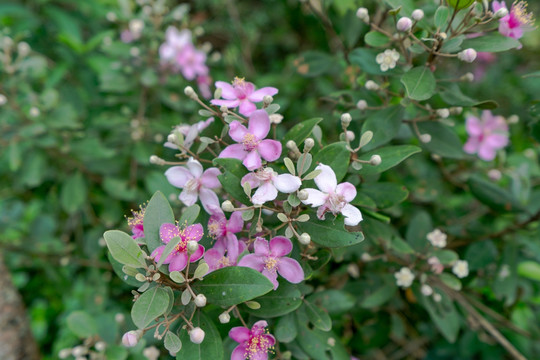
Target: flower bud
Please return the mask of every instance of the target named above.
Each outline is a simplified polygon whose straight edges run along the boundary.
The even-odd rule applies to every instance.
[[[501,171],[500,171],[497,169],[490,169],[487,174],[489,178],[493,181],[497,181],[501,179],[502,175]]]
[[[377,166],[381,164],[382,160],[380,156],[381,155],[374,154],[376,155],[372,155],[370,159],[370,164],[374,166]]]
[[[445,32],[441,32],[440,34],[439,32],[439,36],[442,40],[446,40],[448,36]]]
[[[230,322],[230,314],[227,312],[223,312],[223,313],[219,315],[219,319],[220,323],[225,324]]]
[[[349,126],[352,119],[351,115],[349,113],[345,113],[341,115],[341,123],[343,127],[347,127]]]
[[[298,239],[300,243],[304,245],[308,245],[311,241],[311,238],[309,234],[307,233],[302,233],[299,237]]]
[[[477,51],[471,48],[468,48],[458,53],[457,57],[461,60],[466,62],[471,63],[476,59],[477,55]]]
[[[508,15],[508,9],[505,7],[501,7],[500,9],[495,12],[494,17],[496,19],[500,19]]]
[[[186,86],[184,90],[185,95],[189,97],[189,98],[194,100],[198,99],[198,96],[194,90],[191,86]]]
[[[436,302],[440,302],[442,300],[442,296],[438,293],[434,293],[436,294],[433,294],[433,300]]]
[[[281,123],[283,119],[283,115],[279,114],[271,114],[270,116],[269,114],[270,122],[273,124],[279,124]]]
[[[164,165],[165,161],[159,157],[155,155],[151,155],[149,161],[152,164],[160,165]]]
[[[474,74],[470,72],[468,72],[460,78],[460,80],[468,82],[473,82],[475,77],[474,78]]]
[[[2,106],[6,104],[7,102],[7,97],[5,95],[1,94],[0,95],[0,106]]]
[[[107,345],[104,341],[98,341],[94,346],[94,347],[97,351],[101,352],[105,350]]]
[[[429,285],[425,284],[423,284],[421,288],[421,293],[425,296],[429,296],[433,294],[433,290]]]
[[[193,254],[199,249],[199,245],[197,241],[191,240],[187,242],[187,246],[186,246],[188,254],[192,255]]]
[[[301,200],[307,200],[309,196],[309,193],[305,190],[301,190],[297,193],[297,197]]]
[[[460,115],[463,111],[463,107],[451,107],[450,109],[450,113],[454,115]]]
[[[199,327],[197,327],[189,331],[190,341],[196,344],[199,344],[203,342],[205,336],[205,332]]]
[[[266,95],[263,98],[263,104],[266,106],[270,105],[273,101],[274,100],[272,96]]]
[[[120,324],[124,322],[125,321],[125,317],[124,314],[120,313],[116,313],[118,314],[115,314],[115,321]]]
[[[68,348],[66,348],[59,351],[58,356],[61,359],[65,359],[72,355],[72,349]]]
[[[367,101],[365,100],[359,100],[356,105],[356,107],[360,110],[365,110],[368,106]]]
[[[517,124],[519,121],[519,116],[514,114],[515,115],[512,115],[507,118],[507,122],[510,124]]]
[[[202,294],[199,294],[195,297],[194,302],[197,307],[202,307],[206,306],[207,301],[206,297]]]
[[[420,137],[420,141],[424,143],[429,143],[431,140],[431,135],[426,133],[427,134],[421,134]]]
[[[369,80],[365,83],[365,87],[367,90],[371,90],[375,91],[380,89],[378,88],[380,88],[378,84],[371,80]]]
[[[444,119],[449,117],[450,113],[450,110],[445,108],[441,109],[437,109],[436,112],[437,116]]]
[[[362,7],[357,10],[356,15],[359,19],[367,23],[369,23],[370,18],[369,17],[369,13],[367,9],[367,8]]]
[[[298,149],[297,145],[294,140],[289,140],[286,144],[286,146],[289,150],[294,151]]]
[[[347,131],[346,133],[346,137],[347,141],[353,141],[355,139],[355,135],[354,132],[350,131]]]
[[[37,107],[33,106],[34,107],[31,107],[29,111],[29,115],[32,117],[38,117],[40,115],[40,111]]]
[[[402,17],[397,21],[396,26],[397,30],[403,32],[407,32],[411,29],[412,25],[412,21],[410,18],[406,17]]]
[[[424,15],[424,14],[423,10],[419,9],[415,9],[412,13],[412,17],[415,21],[419,21],[423,19]]]
[[[27,42],[21,42],[17,44],[17,48],[18,54],[19,56],[24,57],[26,56],[30,53],[31,49]]]
[[[220,112],[226,114],[228,113],[228,107],[223,105],[220,108]]]
[[[140,331],[133,331],[133,330],[124,334],[122,338],[122,344],[126,347],[133,347],[137,345],[139,340],[141,336],[142,335]]]
[[[222,210],[226,212],[230,212],[234,211],[234,207],[231,201],[227,200],[223,202],[221,206]]]

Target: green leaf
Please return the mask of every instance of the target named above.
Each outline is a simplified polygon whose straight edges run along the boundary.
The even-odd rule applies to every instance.
[[[274,333],[278,341],[284,343],[288,343],[292,341],[296,338],[298,330],[297,329],[294,313],[290,313],[278,319],[275,329]]]
[[[224,359],[222,339],[215,325],[210,318],[205,315],[202,311],[196,311],[196,312],[192,320],[194,327],[200,327],[205,333],[204,341],[200,344],[196,344],[191,341],[187,330],[183,329],[180,332],[180,339],[183,345],[182,349],[177,353],[176,358],[179,360],[219,360]]]
[[[159,268],[175,248],[182,240],[180,237],[175,237],[169,241],[170,242],[166,244],[159,261],[158,260],[157,267]]]
[[[377,31],[370,31],[365,35],[364,40],[368,45],[375,47],[379,47],[384,46],[388,43],[390,39],[385,35]]]
[[[180,339],[176,334],[171,331],[168,331],[165,336],[164,343],[165,348],[171,353],[177,353],[182,347],[182,343]]]
[[[324,309],[330,314],[340,314],[346,312],[350,310],[355,306],[356,302],[356,298],[351,294],[345,291],[341,290],[331,289],[320,291],[311,294],[307,299],[308,301],[314,304],[319,307]]]
[[[250,204],[251,202],[248,197],[247,197],[241,184],[241,179],[249,172],[247,170],[240,160],[231,158],[217,158],[212,161],[216,165],[222,166],[225,170],[224,174],[219,175],[218,178],[226,193],[230,194],[234,199],[239,201],[244,204]]]
[[[475,197],[480,201],[492,209],[499,212],[515,212],[520,211],[523,209],[521,205],[511,193],[495,184],[485,180],[478,175],[474,175],[469,179],[468,184],[473,195]]]
[[[147,263],[145,259],[146,255],[131,236],[119,230],[112,230],[104,233],[104,238],[108,248],[113,258],[122,264],[138,268],[145,267]]]
[[[114,271],[119,278],[127,284],[133,287],[137,287],[138,288],[141,284],[140,282],[136,280],[133,276],[129,276],[123,272],[123,267],[125,266],[113,258],[110,252],[107,252],[107,257],[112,266]]]
[[[434,19],[434,23],[436,28],[441,28],[446,25],[450,14],[449,8],[445,6],[441,6],[439,7],[438,7],[435,13]]]
[[[143,222],[145,238],[148,248],[151,252],[162,244],[159,233],[159,230],[162,224],[167,223],[174,223],[175,220],[174,215],[169,203],[161,191],[157,191],[152,197],[147,206],[145,212]]]
[[[436,256],[443,265],[450,265],[452,264],[459,259],[459,257],[457,253],[451,250],[442,250],[438,249],[433,252],[434,256]]]
[[[393,237],[390,241],[390,247],[395,251],[400,254],[408,255],[409,254],[414,254],[414,249],[406,242],[402,239],[398,237]]]
[[[127,359],[128,355],[128,353],[127,349],[123,346],[111,345],[109,344],[106,349],[105,352],[105,358],[108,360],[123,360]]]
[[[461,47],[464,49],[472,48],[478,52],[501,52],[516,48],[522,45],[518,40],[508,37],[502,35],[497,32],[471,39],[464,40]]]
[[[207,298],[208,302],[220,306],[227,307],[254,299],[267,293],[273,289],[273,285],[265,276],[253,269],[246,267],[226,267],[209,273],[202,281],[195,282],[192,286],[196,293],[203,293]]]
[[[80,338],[88,338],[98,333],[97,326],[94,317],[83,311],[73,311],[67,318],[67,325],[70,330],[76,335]]]
[[[321,221],[312,216],[312,219],[308,222],[298,224],[301,233],[305,232],[311,235],[312,241],[319,245],[332,248],[349,246],[357,244],[364,240],[364,235],[360,232],[350,232],[345,230],[343,217],[340,214],[335,220],[331,214],[327,214],[326,220]]]
[[[391,298],[395,296],[397,289],[395,282],[387,282],[378,288],[373,292],[367,296],[363,298],[361,302],[360,301],[360,306],[364,308],[372,308],[381,306],[391,299]]]
[[[450,83],[441,88],[441,90],[439,93],[441,99],[449,105],[453,106],[472,107],[476,107],[482,109],[494,109],[498,107],[498,103],[492,100],[479,101],[475,99],[471,98],[463,93],[458,85],[453,83]]]
[[[362,148],[365,152],[373,149],[388,142],[397,136],[400,127],[402,123],[404,108],[400,105],[396,105],[371,113],[364,123],[361,132],[365,133],[370,130],[373,134],[372,140]]]
[[[81,208],[86,203],[87,199],[87,188],[86,183],[81,173],[78,172],[71,176],[63,183],[60,195],[60,200],[62,207],[67,213],[71,214],[75,212]]]
[[[319,123],[324,119],[320,118],[314,118],[302,122],[297,124],[290,129],[285,135],[283,139],[282,144],[285,146],[288,141],[290,140],[294,141],[298,146],[305,140],[309,137],[315,127]]]
[[[304,303],[306,314],[309,318],[311,323],[317,328],[323,331],[327,331],[331,330],[332,326],[332,321],[328,313],[321,309],[316,306],[308,301],[305,300]]]
[[[347,172],[349,164],[350,158],[350,152],[347,150],[345,142],[338,142],[326,146],[323,148],[315,155],[314,160],[314,164],[324,164],[331,167],[335,172],[338,183],[344,178]]]
[[[428,212],[424,211],[419,211],[414,213],[410,220],[408,225],[407,230],[405,237],[410,246],[415,250],[420,252],[426,248],[428,244],[428,241],[426,237],[428,233],[434,230],[431,218]]]
[[[185,208],[180,218],[179,223],[180,226],[188,226],[193,224],[196,220],[199,215],[200,211],[200,206],[196,204],[193,205],[186,208]]]
[[[310,260],[309,264],[313,271],[315,271],[321,268],[325,265],[330,261],[332,257],[332,253],[328,250],[323,248],[324,249],[319,249],[315,254],[311,255],[317,259],[315,260]]]
[[[460,318],[451,299],[446,295],[443,294],[441,302],[435,302],[432,297],[427,297],[417,293],[417,296],[428,312],[432,320],[448,342],[453,343],[456,341],[460,326]]]
[[[261,297],[257,298],[257,302],[262,306],[258,309],[254,310],[247,307],[245,309],[247,312],[261,318],[267,318],[278,317],[289,313],[297,309],[302,303],[301,294],[296,285],[291,284],[285,281],[281,281],[279,287],[275,290]]]
[[[436,86],[436,81],[434,76],[430,69],[426,66],[420,66],[411,69],[401,77],[401,82],[405,87],[409,98],[420,101],[430,99],[435,92]]]
[[[393,183],[379,182],[381,183],[366,183],[362,184],[360,191],[364,193],[372,199],[373,199],[376,205],[379,209],[383,209],[391,207],[400,203],[407,199],[409,192],[405,186]]]
[[[397,165],[412,155],[421,151],[419,147],[411,145],[398,145],[396,146],[389,146],[373,150],[360,155],[358,159],[362,160],[369,161],[372,155],[376,154],[380,156],[382,161],[378,166],[366,165],[358,172],[362,175],[370,175],[379,173],[387,170]]]
[[[439,275],[439,279],[449,287],[457,291],[460,291],[462,287],[461,281],[455,276],[451,274],[447,273],[442,273]]]
[[[135,301],[131,311],[131,316],[134,323],[139,329],[143,329],[155,319],[164,314],[168,307],[170,299],[166,290],[157,286],[145,292]]]
[[[332,71],[335,67],[336,61],[335,57],[327,53],[319,51],[308,51],[303,53],[302,53],[298,67],[298,72],[304,76],[313,77],[319,76]]]
[[[524,261],[520,263],[519,262],[517,269],[517,271],[519,275],[533,280],[540,281],[540,265],[538,262],[532,261]]]
[[[474,3],[476,1],[474,0],[448,0],[448,4],[454,8],[458,10],[460,10],[468,7]]]
[[[457,159],[461,159],[465,157],[465,153],[463,151],[463,144],[455,132],[450,128],[442,123],[429,121],[431,122],[422,122],[417,124],[421,134],[429,134],[431,138],[430,142],[420,144],[429,151],[446,158]]]

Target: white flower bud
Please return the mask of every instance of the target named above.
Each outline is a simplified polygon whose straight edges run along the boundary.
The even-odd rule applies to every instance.
[[[304,151],[307,152],[308,152],[314,147],[315,143],[313,139],[311,138],[307,138],[304,142]]]
[[[471,63],[476,59],[477,55],[477,51],[471,48],[468,48],[458,53],[457,57],[461,60],[466,62]]]
[[[451,107],[450,109],[450,113],[454,115],[460,115],[463,111],[463,107]]]
[[[279,124],[281,123],[283,119],[283,115],[279,114],[271,114],[270,116],[269,114],[270,122],[273,124]]]
[[[116,313],[118,314],[115,314],[115,321],[120,324],[124,322],[125,321],[125,317],[124,314],[120,313]]]
[[[372,260],[372,256],[368,253],[365,252],[361,254],[361,260],[365,262],[371,261]]]
[[[365,110],[368,106],[367,101],[365,100],[359,100],[356,105],[356,107],[360,110]]]
[[[286,147],[290,150],[293,151],[298,149],[297,145],[294,140],[290,140],[286,143]]]
[[[220,323],[225,324],[230,322],[230,314],[227,312],[223,312],[223,313],[219,315],[219,319]]]
[[[126,347],[132,347],[136,346],[138,342],[142,335],[143,334],[139,331],[132,331],[134,330],[127,332],[123,335],[122,340],[122,344]]]
[[[141,32],[144,27],[144,22],[140,19],[133,19],[129,22],[128,27],[129,25],[129,30],[138,36]]]
[[[227,200],[223,202],[221,206],[222,210],[226,212],[230,212],[234,211],[234,207],[231,201]]]
[[[380,156],[381,155],[374,154],[376,155],[372,155],[370,159],[370,164],[374,166],[377,166],[381,164],[382,160]]]
[[[493,181],[499,181],[502,177],[502,172],[497,169],[490,169],[487,174],[489,178]]]
[[[206,306],[207,301],[206,297],[202,294],[199,294],[195,297],[194,302],[197,307],[202,307]]]
[[[433,294],[433,300],[436,302],[440,302],[442,300],[442,296],[438,293],[434,293],[436,294]]]
[[[421,293],[425,296],[431,296],[433,294],[433,290],[429,285],[425,284],[423,284],[421,288]]]
[[[445,32],[441,32],[440,34],[439,32],[439,36],[442,40],[446,40],[448,36],[447,35]]]
[[[450,110],[445,108],[441,109],[437,109],[436,112],[436,113],[439,117],[444,119],[449,117],[450,113]]]
[[[309,196],[309,193],[305,190],[301,190],[297,193],[297,197],[301,200],[307,200]]]
[[[509,116],[507,120],[508,123],[511,124],[517,124],[519,121],[519,116],[514,114],[514,115]]]
[[[424,143],[429,143],[431,140],[431,135],[426,133],[427,134],[421,134],[420,137],[420,141]]]
[[[1,94],[0,95],[0,106],[2,106],[6,104],[7,102],[7,97],[5,95]]]
[[[495,12],[494,17],[496,19],[500,19],[508,15],[508,9],[505,7],[501,7],[500,9]]]
[[[263,98],[263,104],[267,106],[271,104],[273,101],[274,100],[272,96],[266,95]]]
[[[423,19],[424,15],[424,11],[420,9],[415,9],[412,13],[412,17],[415,21],[419,21]]]
[[[115,22],[117,19],[117,15],[113,12],[108,12],[106,15],[106,19],[110,22]]]
[[[343,127],[347,127],[349,126],[352,119],[351,115],[349,113],[345,113],[341,115],[341,123]]]
[[[304,245],[308,245],[311,241],[311,239],[310,235],[306,233],[302,233],[299,237],[298,239],[300,243]]]
[[[203,342],[205,336],[205,332],[199,327],[197,327],[193,329],[189,332],[189,334],[191,342],[196,343],[194,344],[199,344]]]
[[[34,117],[38,117],[40,114],[40,110],[36,107],[34,106],[30,108],[29,113],[30,116],[36,118]]]
[[[101,352],[105,350],[107,345],[104,341],[98,341],[94,346],[94,347],[97,351]]]
[[[402,32],[406,32],[410,30],[412,26],[412,21],[410,18],[406,17],[402,17],[397,21],[396,26],[397,30]]]
[[[140,49],[137,47],[131,47],[130,50],[130,55],[134,57],[138,57],[140,54]]]
[[[370,18],[369,17],[369,13],[367,8],[362,7],[357,10],[356,15],[359,19],[367,23],[369,23]]]
[[[220,107],[220,112],[224,113],[224,114],[228,113],[228,107],[223,105]]]
[[[350,131],[347,131],[346,134],[346,139],[349,141],[353,141],[355,139],[355,135],[354,132]]]
[[[17,49],[19,56],[24,57],[28,55],[30,53],[31,49],[28,43],[24,42],[20,42],[17,46]]]
[[[65,359],[72,355],[72,349],[68,348],[67,348],[59,351],[58,356],[61,359]]]
[[[375,91],[380,89],[378,88],[380,88],[378,84],[371,80],[368,80],[365,84],[365,88],[368,90],[370,90]]]
[[[188,254],[192,255],[193,254],[199,249],[199,245],[197,241],[191,240],[189,241],[188,241],[186,246]]]
[[[145,348],[143,351],[143,355],[149,360],[158,360],[160,355],[160,351],[154,346],[150,346],[152,347]]]
[[[155,155],[151,155],[149,161],[152,164],[160,165],[164,165],[165,162],[166,161]]]
[[[194,100],[198,99],[198,96],[194,90],[191,86],[186,86],[184,90],[185,95],[189,97],[190,99]]]
[[[175,144],[178,139],[176,135],[172,133],[167,136],[167,141],[171,143]]]
[[[469,82],[473,82],[475,77],[474,78],[474,74],[470,72],[468,72],[460,78],[463,81]]]

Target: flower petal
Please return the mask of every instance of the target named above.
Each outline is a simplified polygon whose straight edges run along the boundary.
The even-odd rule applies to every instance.
[[[199,245],[198,249],[192,254],[191,255],[189,258],[192,263],[197,261],[201,259],[204,254],[205,250],[205,248],[201,245]]]
[[[357,194],[357,191],[354,185],[348,182],[344,182],[337,185],[336,189],[336,193],[343,196],[346,202],[350,202],[353,201]]]
[[[217,81],[215,84],[216,88],[220,88],[221,90],[221,97],[224,99],[230,100],[234,100],[237,98],[234,89],[232,85],[226,82],[221,81]]]
[[[249,132],[256,136],[260,140],[265,139],[270,129],[270,119],[268,113],[264,110],[256,110],[250,115],[249,120],[248,128]]]
[[[165,248],[165,245],[160,245],[162,246],[158,246],[151,254],[151,256],[156,262],[160,262],[159,261],[162,255]]]
[[[189,180],[193,179],[193,175],[191,173],[187,168],[180,166],[175,166],[168,169],[165,173],[165,175],[170,184],[174,186],[179,188],[183,188]]]
[[[204,232],[203,228],[201,224],[194,224],[185,228],[183,232],[183,236],[182,237],[187,241],[200,241],[202,237]]]
[[[179,197],[179,201],[180,199],[186,206],[190,206],[195,204],[198,198],[198,193],[199,192],[186,189],[185,189],[180,193]]]
[[[257,148],[259,153],[265,160],[270,162],[277,160],[280,156],[282,152],[282,144],[278,141],[269,139],[265,139],[260,142]]]
[[[194,178],[200,178],[203,172],[203,168],[200,162],[190,157],[186,165],[190,171]]]
[[[238,266],[249,267],[256,270],[260,272],[262,271],[264,267],[264,263],[263,258],[259,256],[254,254],[248,254],[241,258],[242,259],[238,262]]]
[[[319,164],[316,168],[316,170],[321,170],[320,174],[313,179],[320,190],[326,193],[332,193],[336,190],[337,182],[336,175],[331,167],[323,164]]]
[[[251,332],[248,328],[244,327],[233,327],[229,332],[229,337],[236,342],[237,342],[241,344],[248,341],[250,337]],[[244,357],[242,357],[242,360],[244,360]]]
[[[176,254],[176,255],[169,265],[169,270],[170,272],[175,271],[180,271],[184,270],[187,264],[187,252],[181,252]]]
[[[259,102],[263,101],[264,96],[273,96],[277,94],[279,90],[273,87],[265,87],[255,91],[251,94],[248,97],[249,100],[253,102]]]
[[[463,148],[465,152],[469,153],[470,154],[475,154],[478,150],[480,143],[478,138],[474,137],[470,137],[466,143]]]
[[[252,189],[256,188],[260,186],[261,182],[258,178],[255,173],[251,172],[242,177],[241,181],[241,185],[244,185],[244,183],[248,182]]]
[[[483,160],[487,161],[491,161],[495,158],[496,154],[496,149],[495,149],[487,144],[486,143],[482,143],[479,147],[478,152],[478,157]]]
[[[231,355],[231,359],[229,360],[244,360],[246,359],[245,354],[247,353],[247,349],[246,346],[248,345],[238,345],[233,351]]]
[[[270,251],[270,255],[276,257],[282,257],[288,254],[292,251],[293,246],[291,241],[287,238],[282,236],[276,236],[270,240],[269,247]]]
[[[249,133],[248,129],[238,121],[235,120],[230,123],[229,134],[230,137],[235,141],[239,143],[240,143],[244,140],[244,136]]]
[[[486,136],[484,140],[484,143],[489,146],[497,149],[505,147],[508,143],[508,136],[504,134],[491,134],[487,136]]]
[[[219,199],[218,197],[213,190],[203,187],[202,187],[199,192],[200,200],[202,205],[206,212],[210,214],[214,211],[215,211],[215,208],[220,207]]]
[[[345,222],[344,220],[345,225],[353,226],[358,225],[358,223],[362,221],[362,215],[359,209],[349,204],[346,204],[341,211],[341,212],[345,217]]]
[[[294,192],[299,189],[302,183],[299,177],[288,174],[283,174],[275,177],[273,180],[274,185],[277,189],[279,191],[283,193],[290,193]]]
[[[278,192],[276,188],[273,184],[272,182],[268,181],[269,182],[265,182],[260,186],[258,188],[252,197],[252,203],[255,204],[263,204],[268,201],[274,200],[277,196]]]
[[[240,211],[236,211],[234,212],[233,212],[227,224],[226,229],[227,227],[227,232],[234,233],[240,232],[243,229],[244,221],[242,218],[242,212]]]
[[[205,252],[204,257],[204,258],[206,262],[209,266],[211,270],[215,270],[219,268],[220,268],[220,261],[224,255],[223,252],[219,251],[222,250],[217,248],[212,248]]]
[[[260,168],[262,164],[260,155],[259,154],[256,150],[252,150],[254,151],[249,152],[245,158],[243,159],[243,163],[245,167],[249,170],[254,170]]]
[[[245,116],[249,116],[254,112],[255,112],[257,108],[256,105],[251,102],[247,99],[243,99],[245,100],[240,101],[239,109],[239,113]]]
[[[235,158],[240,160],[244,160],[248,154],[248,152],[244,150],[244,148],[242,144],[233,144],[228,146],[222,151],[218,157],[221,158]]]
[[[221,175],[221,171],[217,168],[213,167],[204,171],[201,178],[201,182],[204,187],[210,188],[212,189],[221,187],[221,184],[216,176]]]
[[[260,272],[271,281],[274,286],[273,290],[274,289],[275,290],[278,288],[279,284],[277,280],[277,272],[275,271],[269,271],[265,268],[262,268],[264,269]]]
[[[466,127],[467,133],[471,136],[480,136],[483,132],[483,127],[481,122],[477,117],[473,116],[468,116],[466,119]]]
[[[177,226],[171,223],[165,223],[160,226],[160,237],[162,241],[166,244],[170,242],[170,240],[174,238],[175,237],[180,237],[180,231]]]
[[[219,107],[224,106],[228,108],[236,108],[239,104],[240,102],[237,100],[225,100],[213,99],[210,101],[212,105],[221,106]]]
[[[304,279],[304,273],[302,268],[299,263],[295,260],[291,258],[287,257],[282,257],[279,261],[277,266],[279,274],[288,281],[292,283],[301,283]]]
[[[324,204],[326,201],[328,195],[316,189],[308,188],[302,190],[306,190],[308,194],[308,198],[306,200],[302,200],[302,204],[303,203],[307,205],[311,205],[313,207],[318,207]]]
[[[254,253],[259,256],[268,256],[270,255],[269,242],[263,238],[258,237],[255,241],[254,244]]]

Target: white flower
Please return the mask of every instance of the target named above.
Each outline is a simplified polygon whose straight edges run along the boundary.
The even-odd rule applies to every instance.
[[[348,182],[337,184],[336,176],[331,167],[320,163],[315,169],[322,172],[313,179],[320,190],[310,188],[305,189],[309,195],[307,199],[302,202],[313,207],[318,207],[317,213],[317,217],[322,220],[325,218],[325,213],[328,211],[335,215],[339,213],[345,216],[345,225],[354,226],[358,224],[362,219],[361,211],[349,203],[356,197],[357,192],[355,186]]]
[[[429,296],[433,294],[433,290],[429,285],[425,284],[423,284],[421,288],[421,293],[425,296]]]
[[[378,84],[371,80],[367,80],[365,84],[365,88],[368,90],[372,90],[375,91],[380,89],[378,88],[380,88]]]
[[[189,150],[193,144],[198,135],[214,121],[213,116],[204,121],[198,122],[192,125],[185,124],[176,126],[168,137],[168,141],[163,145],[169,148],[181,150],[184,148]],[[175,142],[169,140],[175,140],[176,133],[181,133],[184,137],[183,148],[179,147]]]
[[[401,268],[399,272],[394,273],[394,275],[396,279],[396,284],[402,288],[406,288],[410,287],[415,277],[415,276],[408,267],[404,267],[402,268]]]
[[[380,66],[382,72],[388,71],[387,70],[395,68],[396,64],[400,57],[399,52],[398,52],[394,49],[390,50],[389,48],[382,53],[379,53],[376,57],[376,62],[381,65]]]
[[[468,262],[463,260],[460,260],[456,261],[452,268],[452,271],[457,277],[462,278],[466,277],[469,273]]]
[[[438,229],[436,229],[426,235],[428,240],[432,245],[432,246],[442,248],[446,247],[447,243],[447,235]]]
[[[292,193],[298,190],[302,183],[299,177],[288,174],[283,174],[279,175],[271,168],[268,167],[258,171],[246,174],[241,180],[242,186],[246,182],[250,184],[251,188],[258,188],[252,197],[252,204],[263,204],[268,201],[274,200],[278,196],[278,191],[284,193]]]

